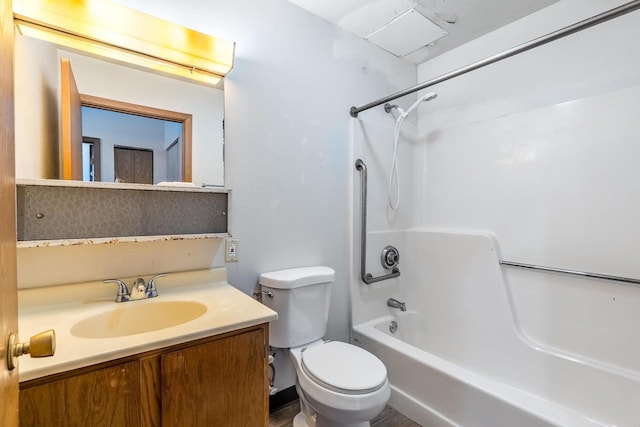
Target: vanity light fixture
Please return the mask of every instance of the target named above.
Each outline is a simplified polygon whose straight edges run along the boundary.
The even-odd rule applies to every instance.
[[[233,66],[235,43],[213,37],[143,13],[107,0],[13,0],[14,23],[21,34],[46,40],[50,42],[165,74],[188,80],[215,86]]]

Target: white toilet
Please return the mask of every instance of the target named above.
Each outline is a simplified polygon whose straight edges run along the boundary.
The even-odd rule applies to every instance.
[[[317,266],[276,271],[262,274],[259,280],[263,293],[263,303],[278,313],[278,319],[270,324],[269,342],[272,347],[288,349],[297,374],[296,389],[300,398],[301,411],[294,419],[294,427],[369,427],[371,420],[382,411],[391,394],[385,366],[377,357],[363,349],[347,343],[335,341],[324,342],[322,338],[326,331],[329,310],[330,286],[336,276],[334,270],[328,267]]]

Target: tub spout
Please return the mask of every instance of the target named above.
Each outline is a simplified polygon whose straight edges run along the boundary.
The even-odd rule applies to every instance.
[[[403,302],[401,302],[393,298],[389,298],[387,301],[387,306],[394,308],[400,309],[402,312],[406,311],[406,304]]]

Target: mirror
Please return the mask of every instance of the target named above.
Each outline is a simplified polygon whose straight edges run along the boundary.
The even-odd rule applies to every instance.
[[[191,155],[189,159],[181,159],[177,152],[169,153],[170,147],[176,141],[175,129],[168,130],[174,125],[164,123],[166,129],[162,140],[164,155],[153,154],[155,169],[169,171],[164,175],[154,173],[153,181],[172,181],[182,173],[180,165],[190,161],[192,174],[190,181],[197,184],[224,186],[223,90],[156,74],[84,54],[40,40],[16,34],[15,49],[15,78],[16,176],[20,178],[43,178],[56,179],[61,177],[61,146],[60,59],[67,58],[72,65],[78,91],[83,99],[102,99],[124,104],[150,107],[154,109],[173,112],[191,117]],[[114,160],[116,149],[130,149],[151,150],[146,144],[141,144],[141,124],[125,124],[119,121],[117,125],[100,125],[114,130],[121,129],[126,136],[122,139],[102,143],[99,167],[103,181],[116,181]],[[91,145],[98,139],[108,138],[95,133],[95,125],[83,124],[83,136],[87,140],[85,158],[90,158]],[[179,163],[160,167],[163,163],[155,157],[175,157]]]

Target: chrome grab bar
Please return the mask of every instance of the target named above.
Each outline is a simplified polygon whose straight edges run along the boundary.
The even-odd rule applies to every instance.
[[[366,255],[367,213],[367,168],[362,159],[358,159],[355,163],[355,167],[361,174],[361,195],[360,199],[361,203],[361,260],[361,280],[368,285],[377,282],[400,276],[400,270],[395,266],[390,273],[382,276],[374,277],[370,273],[366,273]]]
[[[498,264],[502,265],[520,268],[553,272],[584,277],[594,278],[613,281],[623,282],[638,285],[640,285],[640,279],[629,278],[625,277],[600,274],[575,270],[564,269],[560,268],[542,266],[538,265],[520,263],[508,261],[500,260]]]

